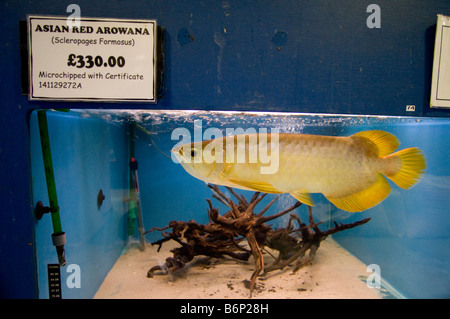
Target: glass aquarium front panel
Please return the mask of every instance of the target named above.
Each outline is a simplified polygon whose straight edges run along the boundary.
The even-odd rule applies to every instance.
[[[36,223],[35,235],[40,298],[49,298],[51,294],[48,266],[60,263],[52,236],[55,232],[55,215],[59,214],[60,230],[65,233],[64,254],[65,265],[60,267],[62,298],[249,298],[441,298],[450,296],[449,262],[450,218],[448,213],[450,181],[450,143],[447,137],[450,127],[449,119],[315,114],[126,110],[96,110],[44,111],[32,112],[30,122],[33,201],[49,208],[52,197],[57,197],[58,213],[51,206]],[[206,140],[234,141],[233,135],[248,135],[243,149],[248,165],[226,160],[227,144],[198,144]],[[42,116],[38,112],[45,112],[51,158],[43,156]],[[52,166],[56,195],[48,195],[48,164]],[[378,158],[388,157],[392,165],[385,169]],[[398,173],[397,168],[403,160],[408,168],[405,174]],[[422,166],[416,154],[424,154],[426,168]],[[194,163],[199,151],[203,156],[202,161]],[[195,165],[179,163],[190,158]],[[412,154],[402,150],[413,148]],[[257,156],[251,157],[253,147]]]

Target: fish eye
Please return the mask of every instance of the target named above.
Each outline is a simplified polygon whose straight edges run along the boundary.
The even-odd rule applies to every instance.
[[[197,154],[197,150],[193,149],[192,149],[190,153],[191,158],[194,158]]]

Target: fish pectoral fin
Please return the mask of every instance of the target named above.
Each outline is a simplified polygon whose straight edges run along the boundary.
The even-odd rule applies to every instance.
[[[233,179],[229,179],[227,180],[231,183],[251,190],[258,191],[266,193],[273,193],[280,194],[284,192],[281,192],[275,188],[270,184],[265,182],[252,181],[248,181]]]
[[[385,178],[379,173],[376,181],[368,187],[358,192],[348,195],[340,197],[334,197],[325,195],[325,197],[337,207],[340,209],[350,212],[360,212],[368,209],[373,207],[381,202],[388,196],[390,192],[390,188],[389,184]]]
[[[309,206],[315,206],[314,202],[309,193],[302,191],[298,191],[296,192],[292,192],[289,194],[300,202],[305,204]]]

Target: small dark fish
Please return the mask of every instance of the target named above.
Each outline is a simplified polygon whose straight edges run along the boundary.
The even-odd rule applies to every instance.
[[[99,210],[102,204],[105,199],[105,195],[103,193],[102,189],[100,189],[97,197],[97,206]]]

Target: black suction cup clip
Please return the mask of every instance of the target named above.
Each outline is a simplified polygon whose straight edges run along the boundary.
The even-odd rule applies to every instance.
[[[44,214],[49,213],[55,211],[55,210],[51,208],[46,206],[39,200],[36,205],[34,211],[35,217],[39,220],[41,219]]]

